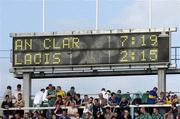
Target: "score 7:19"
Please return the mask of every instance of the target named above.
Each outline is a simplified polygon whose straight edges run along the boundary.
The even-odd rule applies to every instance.
[[[136,45],[134,44],[138,43],[140,42],[136,42],[137,40],[141,40],[140,43],[142,44],[138,44],[139,47],[139,45],[142,46],[146,46],[147,44],[146,39],[149,40],[150,40],[150,45],[153,46],[158,46],[158,39],[157,35],[145,35],[141,35],[139,39],[136,37],[138,36],[133,35],[135,36],[129,35],[131,36],[127,35],[122,35],[124,36],[120,36],[120,45],[121,47],[125,47],[126,42],[127,44],[131,44],[131,46]],[[148,36],[148,38],[146,37]]]

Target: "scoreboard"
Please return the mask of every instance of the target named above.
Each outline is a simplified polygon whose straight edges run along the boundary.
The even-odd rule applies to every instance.
[[[30,35],[24,36],[13,36],[13,67],[26,67],[31,66],[35,67],[48,66],[85,66],[108,65],[119,65],[148,64],[165,64],[170,63],[170,36],[168,31],[165,36],[161,36],[161,32],[141,32],[139,33],[114,33],[110,34],[106,33],[102,34],[92,34],[56,35],[28,36]]]

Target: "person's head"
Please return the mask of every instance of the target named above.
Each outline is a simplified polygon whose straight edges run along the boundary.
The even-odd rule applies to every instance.
[[[90,97],[88,103],[93,103],[93,97]]]
[[[14,116],[15,116],[15,119],[20,119],[20,115],[17,111]]]
[[[5,98],[6,101],[10,100],[9,99],[9,95],[6,95]]]
[[[53,112],[52,117],[51,119],[56,119],[56,114],[54,113]]]
[[[124,102],[126,101],[126,98],[124,97],[122,97],[121,101]]]
[[[117,90],[117,94],[121,94],[121,90]]]
[[[21,91],[21,84],[18,84],[17,86],[17,90],[20,91]]]
[[[44,93],[45,91],[44,87],[43,89],[39,90]]]
[[[106,91],[105,88],[102,88],[101,91]]]
[[[0,116],[0,119],[3,119],[3,116]]]
[[[123,114],[127,116],[128,114],[129,116],[129,111],[125,109],[123,112]]]
[[[24,114],[24,119],[29,119],[29,114],[30,113],[26,112]]]
[[[51,84],[48,85],[48,90],[53,90],[53,85]]]
[[[79,112],[76,112],[75,116],[77,117],[75,118],[80,118],[80,116]]]
[[[84,95],[84,100],[88,100],[88,95]]]
[[[73,86],[71,86],[70,90],[73,91],[75,90],[75,87]]]
[[[153,113],[156,114],[158,113],[158,109],[157,108],[153,108]]]
[[[71,101],[70,105],[73,107],[75,107],[76,103],[73,101]]]
[[[80,94],[78,93],[75,95],[75,99],[80,99]]]
[[[113,91],[111,94],[111,98],[114,99],[115,99],[116,95]]]
[[[159,88],[155,87],[153,89],[156,93],[158,89]]]
[[[145,112],[146,114],[146,111],[144,107],[141,107],[140,110],[140,112],[144,114]]]
[[[66,110],[63,110],[62,112],[62,116],[65,117],[67,114]]]
[[[21,100],[22,98],[22,94],[20,93],[18,93],[18,100]]]
[[[7,88],[9,90],[13,89],[11,87],[11,86],[8,85]]]
[[[135,117],[138,117],[139,115],[138,111],[135,111],[134,114]]]
[[[88,110],[85,114],[85,119],[90,119],[91,115],[91,112],[89,111]]]
[[[110,113],[111,111],[111,109],[108,105],[105,109],[106,113]]]
[[[34,111],[33,116],[34,117],[38,117],[39,116],[39,112],[38,111]]]
[[[118,112],[116,110],[113,114],[113,116],[117,118],[118,116]]]
[[[98,99],[96,99],[98,98],[94,99],[94,105],[99,105]]]
[[[57,86],[56,89],[57,91],[61,90],[61,86]]]

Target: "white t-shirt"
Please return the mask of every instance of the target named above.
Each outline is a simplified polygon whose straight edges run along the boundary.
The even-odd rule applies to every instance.
[[[43,96],[42,101],[47,102],[48,101],[47,96],[47,94],[48,90],[44,90],[46,91],[43,93]]]
[[[41,105],[43,100],[43,94],[45,94],[41,91],[40,91],[36,93],[35,96],[33,103],[35,105]]]

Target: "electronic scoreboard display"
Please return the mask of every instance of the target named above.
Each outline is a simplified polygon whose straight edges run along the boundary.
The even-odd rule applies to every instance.
[[[81,66],[85,65],[89,66],[100,65],[120,65],[143,64],[150,64],[169,63],[170,59],[169,51],[170,52],[169,46],[170,44],[169,32],[167,32],[167,35],[162,37],[160,32],[146,32],[144,33],[127,33],[105,34],[98,34],[76,35],[62,35],[38,36],[33,36],[13,37],[13,67],[38,66]]]

